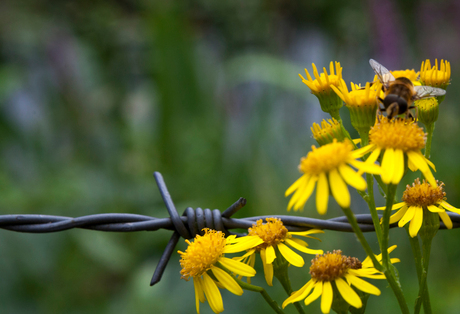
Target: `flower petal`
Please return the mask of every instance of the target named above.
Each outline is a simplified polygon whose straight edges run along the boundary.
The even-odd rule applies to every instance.
[[[401,180],[404,174],[404,154],[402,150],[400,149],[395,149],[394,152],[394,162],[395,168],[394,166],[394,171],[391,183],[397,185]]]
[[[445,212],[440,212],[438,213],[443,222],[446,226],[447,229],[452,229],[453,225],[451,219],[447,213]]]
[[[293,251],[283,243],[278,243],[278,248],[280,252],[287,261],[291,264],[297,267],[301,267],[304,265],[304,261],[302,257],[298,254]]]
[[[395,168],[394,148],[386,148],[383,156],[382,163],[381,167],[382,167],[381,179],[385,184],[389,184],[392,180]]]
[[[245,236],[243,237],[238,238],[237,242],[233,242],[237,244],[234,244],[225,246],[223,253],[234,253],[248,250],[264,242],[260,237],[256,236]]]
[[[304,185],[308,182],[309,176],[310,175],[304,174],[298,179],[287,189],[285,193],[285,197],[286,197],[293,193],[294,191],[299,189],[299,187]]]
[[[320,173],[318,180],[316,194],[316,204],[318,213],[323,215],[326,214],[327,210],[328,201],[329,195],[329,187],[327,178],[325,173]]]
[[[199,303],[202,302],[202,303],[206,301],[204,294],[203,287],[202,289],[201,277],[194,277],[193,280],[195,293],[196,309],[198,314],[200,314],[199,307]]]
[[[323,250],[318,250],[310,249],[306,247],[301,245],[292,239],[285,239],[285,241],[287,244],[300,251],[309,254],[322,254],[324,253]],[[299,240],[298,238],[297,240]]]
[[[305,298],[310,292],[313,288],[316,282],[312,278],[311,280],[307,282],[304,286],[297,291],[293,292],[283,303],[282,306],[283,310],[288,304],[292,303],[297,302]]]
[[[220,263],[226,268],[233,273],[247,277],[253,277],[256,273],[256,271],[251,267],[250,266],[238,261],[228,258],[224,257],[220,257],[218,260],[219,264]]]
[[[409,232],[411,237],[415,237],[420,229],[423,221],[423,210],[421,207],[417,207],[415,211],[414,216],[410,223],[409,228]]]
[[[412,151],[408,151],[407,154],[410,161],[422,172],[426,179],[430,184],[432,186],[437,188],[437,184],[435,179],[429,168],[427,163],[424,157],[419,150],[418,152]]]
[[[219,290],[216,284],[212,278],[206,273],[203,273],[203,279],[202,286],[207,299],[210,306],[214,313],[219,313],[224,311],[223,303],[221,295]]]
[[[381,174],[382,170],[381,167],[373,163],[364,162],[356,160],[348,160],[348,164],[359,170],[359,173],[366,172],[366,173],[375,174]]]
[[[305,204],[313,192],[314,189],[318,178],[317,176],[312,176],[306,185],[302,192],[302,194],[296,202],[294,206],[294,210],[296,211],[304,207]]]
[[[394,214],[390,216],[390,218],[389,223],[392,224],[400,220],[405,214],[408,208],[407,206],[404,206]]]
[[[356,308],[361,308],[362,306],[362,302],[357,293],[350,287],[346,281],[339,277],[339,278],[335,279],[335,282],[338,289],[341,295],[345,301],[351,305]]]
[[[392,209],[393,210],[395,210],[404,206],[405,204],[405,202],[399,202],[401,203],[393,204]],[[386,206],[381,206],[383,207],[378,207],[375,209],[380,210],[385,210],[386,208]]]
[[[371,144],[369,145],[368,145],[359,149],[353,151],[352,153],[353,159],[361,158],[363,156],[367,154],[373,150],[376,146]]]
[[[367,184],[363,177],[353,170],[350,166],[346,165],[342,165],[340,166],[339,167],[339,171],[341,176],[345,181],[347,184],[357,189],[358,190],[363,191],[367,188]]]
[[[416,206],[410,206],[404,215],[403,218],[399,220],[398,226],[401,227],[402,227],[414,217],[415,212],[417,208]]]
[[[223,286],[223,287],[231,292],[236,295],[241,295],[243,294],[243,290],[239,284],[235,281],[235,279],[226,272],[218,267],[212,267],[211,270],[213,274],[217,279]]]
[[[323,283],[320,281],[316,282],[315,281],[313,292],[304,300],[305,305],[309,305],[310,303],[314,301],[320,297],[322,293],[322,289]]]
[[[260,249],[260,253],[263,264],[265,280],[269,286],[273,286],[273,282],[272,284],[273,278],[273,264],[270,263],[270,264],[267,263],[266,254],[266,250],[262,249],[261,251]]]
[[[445,201],[443,201],[445,200],[441,201],[442,208],[443,207],[448,210],[456,213],[460,214],[460,209],[455,207],[451,205]]]
[[[350,205],[350,195],[347,186],[337,170],[338,169],[332,169],[329,173],[329,182],[331,189],[332,194],[339,205],[343,208],[348,208]]]
[[[330,281],[324,281],[323,284],[323,288],[321,300],[321,309],[322,313],[329,313],[331,309],[333,298],[333,291],[332,286]]]
[[[298,199],[303,195],[303,191],[307,188],[307,182],[304,182],[306,183],[300,186],[299,187],[289,201],[287,208],[288,211],[290,211],[292,207],[296,204],[297,204]]]
[[[266,250],[266,263],[271,265],[276,257],[275,251],[273,247],[274,246],[267,246],[265,252]]]
[[[356,287],[358,289],[364,292],[375,295],[380,295],[381,293],[379,289],[373,285],[364,280],[360,278],[350,274],[346,274],[345,276],[349,283]]]
[[[313,234],[320,233],[324,233],[324,231],[319,229],[311,229],[311,230],[295,232],[288,232],[292,235],[295,235],[309,237],[308,235]],[[312,236],[311,238],[313,238]]]
[[[445,212],[445,210],[444,209],[434,205],[428,205],[427,208],[430,212],[436,213],[441,212]]]

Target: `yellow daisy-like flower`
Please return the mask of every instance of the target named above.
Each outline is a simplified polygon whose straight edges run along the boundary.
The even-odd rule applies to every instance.
[[[332,143],[334,138],[341,143],[346,138],[343,133],[341,124],[335,119],[333,118],[327,121],[323,119],[321,126],[314,122],[311,129],[313,136],[320,146]]]
[[[226,238],[222,232],[208,229],[206,227],[204,236],[197,235],[193,242],[185,240],[188,246],[185,252],[177,251],[181,256],[180,264],[182,268],[180,277],[186,280],[193,279],[195,291],[196,307],[197,313],[199,313],[199,302],[203,302],[207,299],[211,308],[215,313],[219,313],[224,310],[222,298],[217,283],[222,287],[237,295],[242,295],[243,290],[231,275],[218,266],[219,264],[236,274],[251,277],[255,275],[256,271],[251,267],[238,261],[224,257],[224,253],[234,253],[248,250],[264,242],[258,237],[252,236],[237,238],[233,235]]]
[[[407,78],[412,81],[417,81],[419,77],[419,73],[421,72],[417,72],[413,69],[410,70],[408,69],[404,70],[389,71],[393,74],[394,78],[404,77]]]
[[[248,265],[254,268],[256,252],[259,252],[263,263],[265,278],[268,285],[272,287],[273,273],[273,262],[276,258],[275,249],[278,249],[282,256],[291,264],[297,267],[301,267],[305,264],[303,258],[288,247],[288,245],[302,252],[309,254],[322,254],[324,250],[317,250],[309,249],[307,243],[300,239],[292,237],[294,235],[320,240],[309,235],[325,232],[321,230],[315,229],[299,232],[289,232],[282,222],[280,218],[266,218],[267,223],[263,224],[262,219],[258,220],[249,230],[249,236],[257,236],[263,240],[263,243],[250,250],[238,260],[246,261]]]
[[[446,89],[450,82],[451,74],[451,69],[450,62],[441,60],[440,67],[438,67],[438,62],[436,58],[435,62],[435,66],[431,67],[430,59],[427,59],[426,62],[422,62],[420,74],[420,80],[423,85],[431,86]]]
[[[331,88],[331,86],[338,86],[345,83],[342,78],[342,68],[339,62],[335,62],[335,73],[334,70],[334,64],[331,60],[330,65],[330,74],[328,74],[326,68],[323,68],[323,73],[319,74],[315,64],[312,64],[313,70],[313,74],[316,80],[313,80],[310,74],[306,68],[305,70],[307,78],[306,80],[300,73],[299,75],[303,83],[307,85],[310,89],[312,94],[318,97],[322,110],[329,113],[337,111],[341,108],[342,104],[341,100],[335,93]]]
[[[372,153],[366,161],[372,164],[376,161],[382,151],[384,151],[381,164],[382,170],[381,176],[382,180],[385,184],[398,184],[402,178],[404,173],[404,155],[408,156],[408,166],[413,171],[420,170],[428,181],[434,186],[436,186],[436,182],[429,166],[435,170],[434,164],[422,155],[421,149],[425,147],[426,135],[421,127],[420,127],[411,119],[389,119],[383,116],[371,129],[369,135],[370,144],[358,150],[360,154]]]
[[[412,186],[407,185],[406,189],[403,195],[403,202],[399,203],[393,205],[392,210],[400,209],[390,217],[390,224],[397,222],[399,227],[402,227],[410,221],[409,232],[411,237],[416,237],[422,225],[423,219],[423,213],[424,209],[433,213],[437,213],[448,229],[451,229],[453,226],[452,222],[446,211],[447,210],[460,214],[460,209],[454,207],[445,201],[445,197],[446,193],[443,190],[444,183],[440,182],[436,187],[424,181],[421,184],[420,179],[416,179]],[[384,210],[386,207],[379,207],[378,210]]]
[[[329,189],[339,205],[345,208],[350,206],[350,195],[347,186],[347,184],[359,190],[365,190],[367,186],[366,182],[362,176],[353,170],[350,166],[354,167],[361,171],[376,174],[380,174],[381,168],[374,164],[362,162],[357,160],[366,153],[361,150],[353,151],[353,146],[349,141],[339,142],[335,138],[332,143],[317,148],[312,145],[312,150],[306,157],[302,157],[300,163],[299,170],[304,174],[288,188],[284,195],[287,196],[295,192],[288,205],[288,211],[292,208],[299,210],[304,206],[316,186],[316,203],[317,209],[320,214],[326,214],[329,195]]]
[[[321,309],[322,313],[329,313],[333,302],[333,286],[334,284],[341,296],[347,303],[356,308],[362,308],[362,302],[357,293],[353,290],[352,285],[356,288],[364,292],[375,295],[380,295],[380,290],[371,284],[360,278],[361,277],[376,279],[386,279],[383,274],[373,267],[372,260],[368,257],[361,263],[357,258],[344,256],[340,250],[335,250],[331,253],[329,252],[325,254],[316,256],[312,261],[310,269],[311,280],[300,289],[294,292],[283,302],[282,307],[284,308],[289,304],[305,299],[305,305],[308,305],[317,299],[321,296]],[[389,253],[396,249],[396,244],[388,249]],[[392,263],[400,262],[398,258],[391,258]],[[381,254],[375,257],[380,263],[382,258]]]
[[[382,91],[382,84],[377,80],[374,84],[366,83],[366,87],[362,88],[358,85],[351,83],[351,91],[349,92],[345,83],[339,87],[331,86],[336,93],[345,103],[350,112],[350,116],[353,127],[359,131],[363,131],[367,133],[369,129],[375,122],[376,113],[379,106],[378,98]]]

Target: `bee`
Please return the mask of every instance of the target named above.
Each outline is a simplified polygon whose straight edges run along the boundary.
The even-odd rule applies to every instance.
[[[442,89],[428,86],[414,86],[411,80],[405,77],[400,77],[396,79],[395,78],[390,71],[373,59],[370,59],[369,62],[372,68],[377,75],[382,85],[382,89],[385,95],[383,99],[379,97],[379,101],[382,103],[384,108],[379,108],[379,112],[385,111],[389,119],[404,113],[406,118],[412,117],[416,121],[409,109],[417,108],[413,104],[414,101],[419,99],[445,95],[446,91]]]

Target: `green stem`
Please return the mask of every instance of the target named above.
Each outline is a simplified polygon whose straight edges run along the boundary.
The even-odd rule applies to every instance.
[[[427,139],[425,149],[425,157],[429,159],[430,159],[431,148],[433,133],[434,133],[435,123],[433,122],[432,124],[426,125],[427,137]]]
[[[432,238],[423,241],[422,248],[423,253],[421,275],[419,286],[419,294],[416,301],[415,309],[414,314],[419,314],[422,302],[423,301],[424,308],[425,314],[432,314],[430,300],[429,300],[427,284],[426,285],[430,257]]]
[[[374,180],[372,175],[368,173],[366,173],[366,179],[368,187],[368,193],[369,197],[367,202],[369,207],[376,234],[381,252],[383,252],[382,242],[383,236],[382,228],[375,204],[374,194],[373,190]]]
[[[264,298],[266,301],[275,312],[279,314],[284,314],[284,312],[277,303],[277,302],[272,299],[265,290],[264,288],[246,283],[242,281],[236,277],[234,277],[232,273],[220,263],[215,264],[220,268],[227,272],[242,288],[243,289],[247,290],[261,293]]]
[[[340,125],[341,129],[343,133],[351,142],[354,146],[355,150],[357,148],[355,144],[353,142],[351,137],[349,133],[343,125],[343,122],[341,118],[338,110],[334,112],[330,112],[331,117],[332,117],[338,121]]]
[[[386,201],[386,207],[383,215],[382,226],[383,230],[382,241],[382,260],[384,267],[388,268],[390,262],[388,250],[389,236],[389,224],[394,198],[396,193],[397,185],[388,184]]]
[[[373,175],[366,173],[366,182],[367,180],[368,193],[363,196],[360,192],[360,194],[367,203],[369,207],[374,226],[380,249],[382,249],[381,245],[382,235],[382,231],[378,215],[375,204],[375,201],[373,189],[374,184]],[[358,130],[361,140],[361,147],[366,147],[369,143],[369,128],[364,128],[366,129]],[[368,158],[369,154],[368,154],[363,157],[366,159]]]
[[[360,228],[356,219],[350,208],[342,208],[342,209],[347,217],[348,220],[351,225],[353,230],[364,249],[366,253],[371,259],[375,268],[383,273],[384,269],[382,266],[378,261],[372,251]]]
[[[274,274],[275,276],[282,285],[288,296],[290,296],[293,292],[288,274],[288,268],[289,264],[281,255],[278,251],[278,249],[276,249],[276,253],[277,257],[275,259],[273,263],[274,270]],[[300,314],[305,314],[304,310],[300,302],[295,302],[293,303],[297,310]]]
[[[383,230],[382,241],[382,262],[385,269],[384,273],[397,299],[401,309],[402,313],[409,313],[408,307],[404,297],[400,283],[396,279],[395,273],[393,271],[394,266],[391,263],[388,251],[389,235],[389,223],[392,209],[396,192],[397,186],[398,185],[388,184],[387,190],[386,207],[383,216],[382,226]]]

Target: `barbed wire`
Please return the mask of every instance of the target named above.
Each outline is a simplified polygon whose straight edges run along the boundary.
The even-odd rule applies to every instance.
[[[161,173],[155,171],[154,176],[159,190],[170,217],[165,219],[142,215],[121,213],[98,214],[78,217],[77,218],[61,216],[32,214],[24,215],[0,215],[0,229],[28,233],[45,233],[58,232],[75,228],[89,229],[98,231],[117,232],[154,231],[161,229],[165,229],[174,231],[158,263],[151,280],[150,285],[154,285],[160,281],[171,256],[180,238],[190,239],[199,234],[203,234],[203,228],[215,229],[223,232],[227,235],[231,234],[246,235],[228,230],[233,229],[249,229],[257,220],[273,217],[281,219],[289,231],[303,231],[313,229],[319,229],[346,232],[353,232],[352,228],[345,216],[338,217],[326,220],[304,217],[284,215],[258,216],[242,218],[232,218],[230,217],[246,205],[246,199],[240,198],[223,212],[217,209],[213,210],[187,207],[181,217],[178,213]],[[364,232],[371,232],[375,230],[370,214],[357,214],[356,218],[360,228]],[[453,228],[460,228],[460,214],[447,212],[453,223]],[[445,225],[441,222],[440,229],[446,229]],[[389,226],[392,228],[398,226],[396,223]]]

